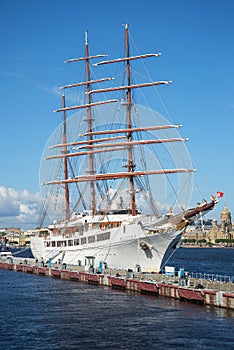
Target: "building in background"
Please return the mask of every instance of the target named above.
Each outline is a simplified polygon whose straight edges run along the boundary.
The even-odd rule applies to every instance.
[[[201,219],[192,226],[188,226],[186,230],[183,235],[182,244],[185,245],[197,245],[204,246],[209,245],[234,246],[234,227],[232,223],[231,213],[225,205],[223,210],[220,214],[220,224],[215,217],[213,220],[203,220]]]

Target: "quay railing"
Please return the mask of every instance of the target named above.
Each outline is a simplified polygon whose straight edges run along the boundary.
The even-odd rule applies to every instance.
[[[196,288],[213,289],[217,291],[221,291],[229,293],[234,293],[234,276],[221,275],[217,274],[212,274],[192,272],[188,272],[181,269],[178,271],[173,271],[175,273],[167,274],[164,269],[163,273],[158,274],[156,273],[148,273],[134,272],[132,271],[129,275],[129,271],[114,269],[103,269],[102,273],[108,275],[126,277],[136,278],[141,280],[154,281],[158,283],[178,284],[180,286],[186,286],[192,288]],[[17,264],[26,264],[35,266],[47,266],[44,262],[36,260],[32,258],[24,258],[15,257],[8,259],[0,258],[0,262],[7,262]],[[66,269],[76,271],[84,271],[86,267],[82,266],[65,264],[66,265]],[[49,267],[53,268],[62,269],[64,268],[64,264],[52,263]]]

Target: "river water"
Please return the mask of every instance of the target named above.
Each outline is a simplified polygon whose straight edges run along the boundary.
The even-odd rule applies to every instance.
[[[169,298],[137,295],[137,294],[112,290],[105,287],[99,287],[75,282],[4,270],[0,270],[1,283],[0,288],[1,295],[0,302],[0,345],[3,350],[21,349],[50,350],[81,349],[192,349],[233,349],[234,339],[234,311],[186,303]],[[189,271],[195,271],[203,273],[220,274],[233,275],[234,261],[234,249],[185,249],[178,249],[178,251],[170,262],[171,266],[182,267]]]
[[[177,269],[183,268],[187,271],[191,273],[198,273],[222,276],[230,276],[233,280],[234,274],[234,248],[179,248],[176,252],[167,265],[169,266],[173,266]]]

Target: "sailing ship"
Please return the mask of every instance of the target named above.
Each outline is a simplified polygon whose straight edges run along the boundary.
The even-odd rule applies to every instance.
[[[194,208],[186,209],[186,202],[191,198],[193,168],[185,144],[188,139],[180,137],[178,130],[181,126],[170,123],[155,111],[135,103],[134,98],[136,92],[150,87],[158,89],[159,85],[169,85],[171,81],[154,81],[138,83],[133,82],[133,64],[148,59],[154,60],[161,53],[130,55],[130,40],[129,25],[125,24],[125,51],[122,58],[99,61],[104,55],[90,55],[88,37],[86,32],[84,57],[70,59],[65,62],[75,63],[85,62],[85,81],[62,86],[62,107],[56,110],[62,117],[62,122],[51,137],[46,147],[41,167],[41,180],[43,184],[45,202],[44,211],[52,220],[47,229],[41,229],[37,235],[31,237],[31,247],[34,257],[46,261],[77,265],[89,269],[100,270],[107,268],[159,273],[178,246],[183,232],[187,226],[202,215],[212,210],[218,199],[212,195],[209,202],[198,203]],[[124,78],[120,86],[113,84],[113,77],[92,79],[90,70],[108,66],[123,65]],[[84,90],[84,102],[67,108],[65,101],[65,91],[67,100],[67,92],[78,88]],[[164,162],[167,153],[175,167],[168,167],[169,161]],[[166,181],[172,191],[165,190]],[[108,94],[116,97],[112,99],[105,98]],[[104,96],[104,99],[97,99],[97,96]],[[94,89],[95,84],[102,88]],[[178,188],[174,190],[174,182]],[[70,111],[74,114],[67,116]],[[166,205],[166,198],[170,203]]]

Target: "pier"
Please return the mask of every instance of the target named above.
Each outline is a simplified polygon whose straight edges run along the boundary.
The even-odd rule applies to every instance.
[[[129,291],[141,294],[147,294],[178,299],[182,302],[194,302],[203,305],[207,305],[229,309],[234,309],[234,283],[230,276],[217,276],[205,274],[190,274],[186,273],[182,270],[177,273],[167,273],[163,274],[147,273],[136,273],[132,271],[104,269],[100,272],[96,272],[90,267],[86,272],[85,268],[76,265],[54,264],[47,265],[43,261],[39,262],[34,259],[25,259],[12,257],[14,258],[0,259],[0,269],[10,270],[16,272],[35,274],[48,277],[62,279],[84,283],[93,284],[99,286],[108,286],[109,288],[118,289],[125,291]]]

